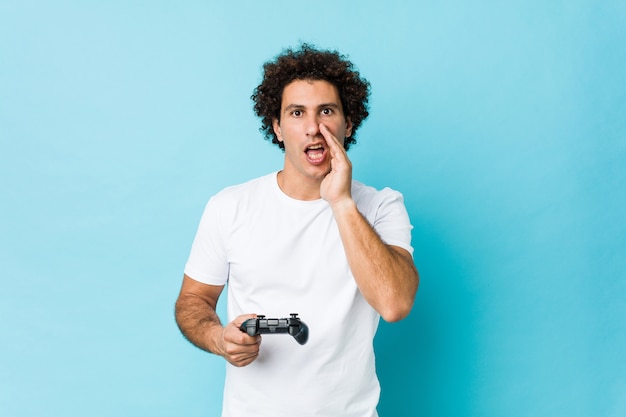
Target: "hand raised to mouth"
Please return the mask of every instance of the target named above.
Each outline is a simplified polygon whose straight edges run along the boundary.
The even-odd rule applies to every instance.
[[[322,182],[320,188],[320,196],[329,203],[333,208],[343,202],[351,202],[352,165],[342,144],[330,131],[325,125],[320,124],[320,130],[329,148],[331,162],[331,169]]]

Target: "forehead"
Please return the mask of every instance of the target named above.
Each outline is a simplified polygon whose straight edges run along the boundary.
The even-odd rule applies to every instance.
[[[288,84],[283,90],[281,104],[281,109],[291,105],[295,105],[307,107],[314,107],[323,104],[335,104],[341,107],[341,103],[338,90],[336,86],[329,82],[324,80],[295,80]]]

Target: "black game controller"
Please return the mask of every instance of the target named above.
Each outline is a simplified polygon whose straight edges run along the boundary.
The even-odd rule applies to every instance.
[[[287,333],[294,337],[297,342],[302,345],[306,344],[308,340],[308,326],[298,318],[296,314],[290,314],[290,318],[275,319],[271,318],[269,319],[262,315],[258,315],[257,318],[248,319],[242,323],[239,329],[251,336],[255,336],[260,334],[277,333]]]

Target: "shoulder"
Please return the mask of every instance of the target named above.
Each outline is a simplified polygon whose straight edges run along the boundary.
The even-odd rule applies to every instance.
[[[371,186],[366,185],[353,179],[352,186],[352,194],[353,198],[359,207],[379,206],[383,204],[395,201],[403,204],[403,196],[400,192],[387,187],[379,190]]]
[[[411,245],[411,233],[412,227],[404,201],[403,195],[399,192],[390,188],[386,188],[379,190],[374,188],[354,181],[352,194],[359,210],[376,231],[384,242],[389,245],[393,245],[406,249],[409,253],[413,254],[413,249]]]
[[[271,173],[239,184],[230,186],[223,189],[213,196],[210,201],[214,203],[232,203],[240,201],[244,201],[257,196],[261,197],[261,196],[266,195],[273,185],[276,177],[276,173]]]

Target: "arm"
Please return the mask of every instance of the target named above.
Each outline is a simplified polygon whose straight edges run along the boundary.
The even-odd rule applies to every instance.
[[[332,169],[322,183],[320,191],[323,199],[329,202],[336,220],[349,265],[360,291],[373,308],[387,321],[398,321],[407,316],[411,310],[419,282],[419,277],[410,253],[402,248],[385,244],[360,212],[351,196],[352,166],[342,145],[323,124],[319,127],[330,148]]]
[[[224,357],[227,361],[236,366],[244,366],[255,360],[258,355],[261,340],[259,336],[252,337],[238,329],[245,319],[257,317],[253,314],[243,315],[238,317],[226,326],[222,326],[216,311],[217,302],[224,286],[215,286],[202,283],[184,275],[182,287],[175,306],[175,315],[178,326],[182,333],[190,342],[201,349]]]
[[[343,244],[352,273],[362,294],[372,307],[377,310],[384,320],[389,322],[398,321],[406,317],[412,308],[419,281],[418,274],[409,252],[402,248],[385,244],[358,210],[354,202],[350,201],[333,207],[333,212],[338,225]]]

